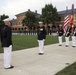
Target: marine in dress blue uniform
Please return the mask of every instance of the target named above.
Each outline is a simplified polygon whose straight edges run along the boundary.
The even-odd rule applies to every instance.
[[[12,35],[11,26],[10,28],[11,24],[9,20],[9,18],[4,20],[5,24],[2,28],[1,31],[1,43],[4,50],[4,68],[6,69],[10,69],[14,67],[14,66],[11,65],[11,58],[12,44]]]
[[[72,25],[72,47],[76,47],[76,25]]]
[[[59,46],[62,46],[62,37],[64,32],[61,24],[60,23],[58,30],[58,36]]]
[[[43,55],[44,53],[44,42],[46,38],[46,31],[44,25],[43,27],[43,22],[39,22],[39,25],[37,29],[37,38],[39,46],[39,55]]]
[[[70,46],[69,45],[69,38],[71,35],[71,29],[72,29],[70,25],[68,25],[65,35],[66,47]]]

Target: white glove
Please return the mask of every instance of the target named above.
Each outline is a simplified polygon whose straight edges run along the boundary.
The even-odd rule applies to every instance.
[[[38,42],[40,41],[38,40],[37,40]]]
[[[42,40],[45,41],[45,39]]]

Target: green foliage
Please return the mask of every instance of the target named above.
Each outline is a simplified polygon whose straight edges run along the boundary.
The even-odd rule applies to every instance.
[[[3,25],[4,26],[5,25],[3,21],[1,19],[0,22],[0,32]]]
[[[42,21],[43,19],[44,23],[49,24],[50,23],[55,24],[55,22],[59,21],[59,15],[58,15],[56,7],[52,7],[54,6],[51,4],[46,5],[48,4],[46,4],[44,8],[42,10]]]
[[[22,24],[27,26],[30,27],[34,27],[37,20],[36,15],[34,12],[28,11],[25,16],[25,17],[22,22]]]
[[[6,25],[5,24],[4,21],[0,20],[0,37],[1,35],[1,30],[2,26]]]
[[[1,20],[3,20],[9,17],[10,16],[8,16],[4,14],[2,15],[1,16]]]
[[[2,26],[6,25],[5,24],[3,20],[7,18],[8,18],[8,16],[4,14],[0,16],[0,33],[1,35],[1,30]]]

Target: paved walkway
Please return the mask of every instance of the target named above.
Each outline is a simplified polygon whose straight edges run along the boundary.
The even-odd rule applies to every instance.
[[[3,68],[3,54],[0,54],[0,75],[53,75],[62,69],[66,67],[68,63],[71,64],[76,61],[76,48],[73,48],[71,44],[71,43],[70,41],[70,45],[69,47],[65,47],[65,43],[63,43],[63,46],[58,46],[58,44],[49,45],[44,47],[45,48],[45,52],[44,55],[38,55],[38,47],[29,49],[25,49],[20,51],[16,51],[12,53],[12,63],[15,67],[12,69],[7,70]]]

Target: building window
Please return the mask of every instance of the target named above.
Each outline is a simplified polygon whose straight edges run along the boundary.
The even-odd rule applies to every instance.
[[[14,29],[17,30],[17,28]]]
[[[21,28],[22,30],[24,29],[22,28]]]
[[[14,28],[11,29],[14,30]]]
[[[19,26],[20,24],[20,20],[18,24]]]
[[[20,28],[17,29],[20,30]]]
[[[59,21],[61,21],[61,17],[59,17]]]

